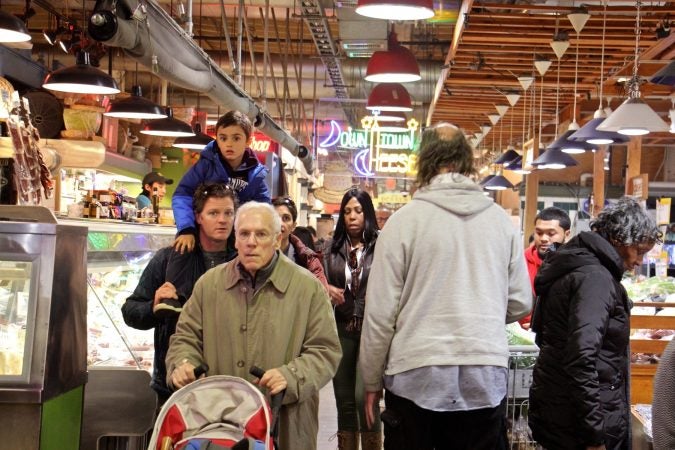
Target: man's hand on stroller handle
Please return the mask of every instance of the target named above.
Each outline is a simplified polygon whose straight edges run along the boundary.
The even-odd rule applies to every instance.
[[[269,391],[272,396],[279,393],[286,389],[287,385],[287,381],[281,372],[277,369],[270,369],[266,371],[258,381],[258,385],[266,387]]]
[[[186,359],[181,362],[181,364],[174,369],[171,375],[171,384],[177,389],[181,388],[190,383],[196,380],[195,371],[196,367]],[[204,370],[197,371],[199,378],[204,377],[206,372],[208,368]]]

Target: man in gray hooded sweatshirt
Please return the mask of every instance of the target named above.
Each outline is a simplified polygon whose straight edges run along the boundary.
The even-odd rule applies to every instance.
[[[386,410],[383,414],[385,450],[414,448],[418,450],[439,449],[493,450],[506,441],[505,428],[508,350],[505,325],[527,315],[531,309],[532,295],[523,252],[521,235],[503,209],[483,194],[481,187],[467,176],[473,173],[473,152],[462,133],[453,125],[441,124],[424,131],[419,151],[417,180],[420,187],[410,202],[391,217],[379,236],[369,280],[359,362],[366,390],[366,416],[370,420],[384,386]]]

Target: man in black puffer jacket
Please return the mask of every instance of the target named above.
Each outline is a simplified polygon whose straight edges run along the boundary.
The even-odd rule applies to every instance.
[[[174,334],[182,304],[190,297],[195,283],[199,277],[212,267],[234,259],[237,255],[231,244],[230,238],[232,230],[237,200],[235,192],[225,185],[214,183],[206,183],[199,186],[194,195],[193,202],[198,229],[198,244],[192,252],[180,255],[170,246],[159,250],[150,261],[142,274],[137,287],[121,308],[125,323],[133,328],[145,330],[154,328],[154,366],[151,386],[158,394],[158,406],[162,405],[173,392],[166,386],[166,371],[165,360],[169,345],[169,338]],[[173,262],[177,255],[181,257],[176,259],[180,264]],[[171,299],[163,304],[163,299]]]
[[[530,394],[529,424],[535,440],[549,450],[622,450],[630,448],[628,357],[630,302],[621,281],[623,273],[640,265],[644,256],[661,237],[653,221],[635,200],[625,198],[603,211],[591,225],[592,232],[582,232],[556,252],[548,255],[535,280],[535,288],[539,296],[533,316],[532,328],[536,333],[540,354],[535,366]]]

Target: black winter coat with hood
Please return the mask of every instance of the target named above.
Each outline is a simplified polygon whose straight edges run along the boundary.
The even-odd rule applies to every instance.
[[[627,293],[620,283],[624,270],[623,259],[607,240],[595,232],[582,232],[558,251],[548,255],[535,280],[535,288],[539,296],[533,319],[540,354],[535,366],[530,394],[529,424],[533,432],[533,437],[548,450],[574,450],[602,444],[609,450],[629,449],[628,357],[630,308]]]

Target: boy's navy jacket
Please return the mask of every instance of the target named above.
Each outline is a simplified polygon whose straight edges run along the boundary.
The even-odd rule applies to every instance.
[[[187,229],[196,229],[192,201],[195,190],[200,183],[211,181],[230,184],[237,193],[240,205],[249,201],[256,201],[270,203],[271,199],[269,189],[265,181],[268,171],[266,167],[259,162],[254,152],[250,148],[246,148],[242,164],[234,170],[238,172],[247,171],[247,183],[240,180],[231,180],[219,156],[220,152],[216,141],[212,141],[201,151],[199,160],[186,173],[181,179],[172,198],[172,206],[178,233]]]

